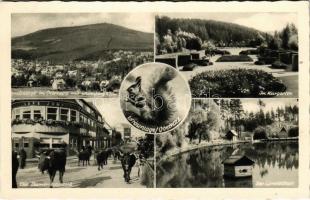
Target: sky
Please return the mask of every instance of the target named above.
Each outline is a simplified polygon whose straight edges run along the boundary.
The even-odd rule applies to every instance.
[[[277,107],[283,107],[286,105],[298,105],[298,103],[297,99],[293,99],[287,98],[288,99],[280,98],[274,98],[270,99],[261,99],[265,104],[266,105],[264,109],[265,113],[267,111],[271,111],[272,109],[275,111]],[[251,112],[251,111],[255,112],[259,111],[258,100],[259,99],[241,99],[242,104],[245,111]]]
[[[168,13],[160,14],[160,16],[167,16],[173,18],[182,18],[203,19],[220,21],[234,23],[257,29],[264,32],[273,32],[276,30],[280,30],[284,28],[287,23],[293,23],[297,26],[297,14],[295,13],[238,13],[220,13]]]
[[[149,13],[19,13],[17,14],[12,14],[11,21],[12,19],[12,37],[20,36],[40,30],[48,28],[60,27],[75,26],[91,24],[100,23],[110,23],[126,27],[132,29],[145,32],[154,32],[154,16]]]
[[[40,30],[48,28],[84,25],[98,23],[110,23],[123,26],[132,29],[145,32],[154,32],[154,16],[150,13],[19,13],[17,14],[12,14],[12,37],[20,36]],[[166,13],[160,14],[174,18],[188,18],[211,19],[221,21],[234,23],[254,28],[264,32],[272,32],[276,30],[280,30],[288,23],[293,23],[297,26],[297,17],[296,13],[185,13]]]

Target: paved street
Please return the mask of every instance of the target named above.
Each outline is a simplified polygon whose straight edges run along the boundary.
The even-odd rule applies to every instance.
[[[77,159],[68,160],[66,167],[66,171],[64,175],[64,183],[62,184],[59,183],[59,177],[57,172],[53,185],[54,187],[85,188],[142,188],[147,186],[142,185],[140,178],[136,175],[138,175],[138,167],[134,166],[131,173],[131,183],[127,184],[124,180],[123,175],[123,171],[119,160],[115,161],[111,159],[108,160],[108,165],[104,166],[103,170],[98,171],[97,167],[94,163],[93,159],[90,161],[92,165],[85,167],[77,165]],[[28,168],[24,169],[19,169],[17,176],[17,180],[19,187],[49,187],[49,177],[47,173],[42,174],[38,169],[34,163],[28,165]]]

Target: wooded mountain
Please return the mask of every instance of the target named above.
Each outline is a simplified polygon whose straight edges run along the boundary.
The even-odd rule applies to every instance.
[[[148,50],[153,51],[153,33],[147,33],[134,30],[113,24],[101,23],[102,24],[97,24],[69,27],[63,27],[46,29],[38,31],[22,36],[12,38],[12,58],[36,59],[43,60],[50,60],[56,62],[64,62],[92,56],[93,53],[97,55],[107,50]]]
[[[173,19],[165,16],[161,17],[157,16],[156,19],[156,32],[161,40],[166,33],[167,35],[167,30],[170,29],[172,33],[173,33],[180,28],[183,31],[193,33],[204,41],[205,40],[213,40],[214,42],[218,42],[222,41],[226,43],[234,42],[238,42],[252,40],[257,38],[258,34],[265,35],[261,32],[252,28],[247,27],[236,24],[218,21],[211,20],[195,19]]]

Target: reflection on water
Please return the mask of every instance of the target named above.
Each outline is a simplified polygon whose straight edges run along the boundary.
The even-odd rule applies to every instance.
[[[159,162],[157,168],[157,187],[298,187],[298,142],[275,142],[271,143],[243,144],[240,145],[216,147],[194,150],[174,157],[164,161]],[[222,162],[234,153],[235,154],[245,155],[255,161],[253,169],[253,176],[249,178],[235,178],[231,179],[223,178],[223,167]]]

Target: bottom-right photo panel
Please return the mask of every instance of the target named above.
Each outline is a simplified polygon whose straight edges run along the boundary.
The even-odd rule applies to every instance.
[[[181,125],[169,133],[156,135],[156,188],[204,188],[225,187],[254,188],[287,188],[298,187],[299,149],[298,110],[298,99],[269,98],[265,99],[193,99],[191,108],[187,118]]]

